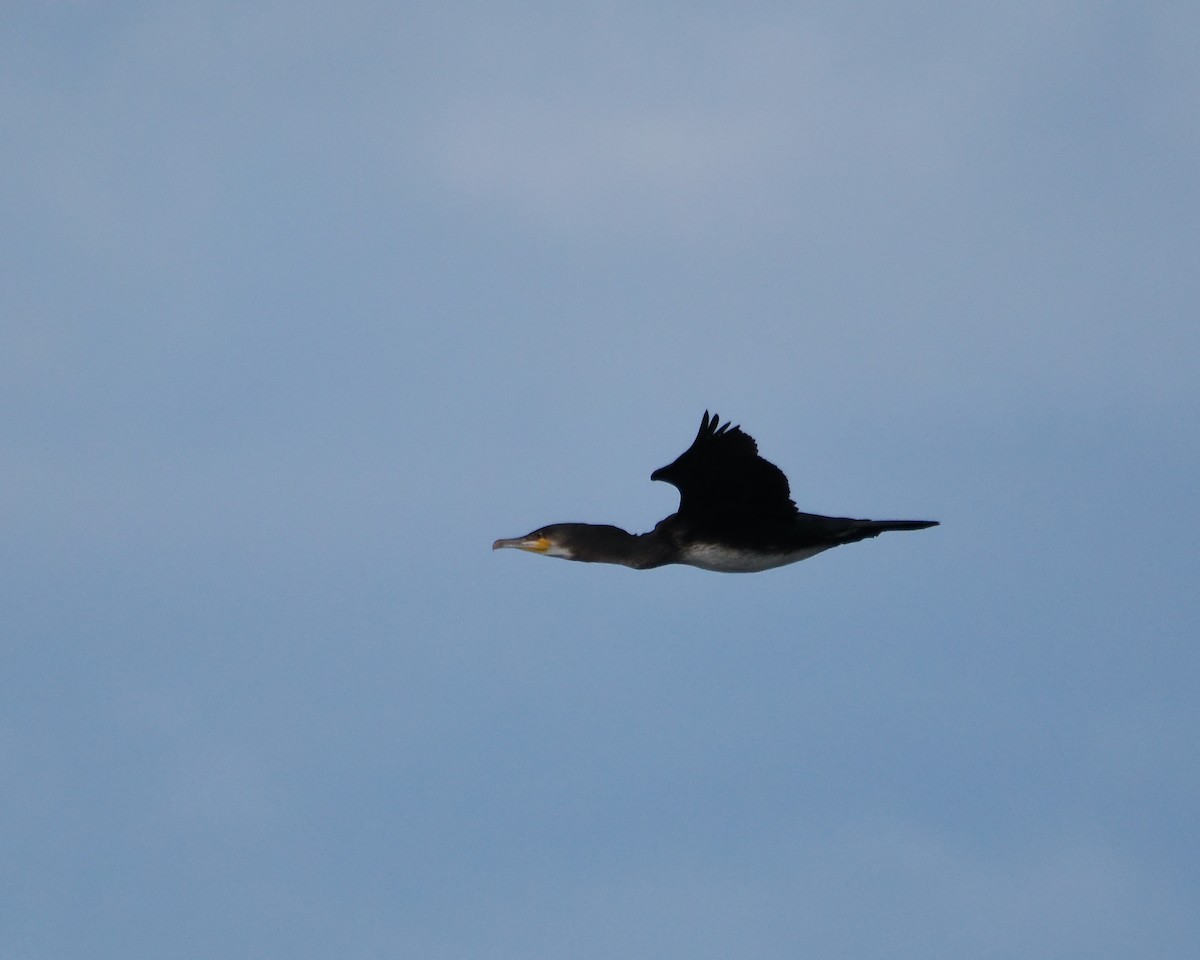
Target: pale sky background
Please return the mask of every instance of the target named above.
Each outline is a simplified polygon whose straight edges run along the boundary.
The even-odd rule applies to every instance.
[[[539,4],[328,2],[13,2],[0,11],[0,654],[0,958],[514,959],[830,958],[1194,960],[1200,938],[1200,589],[1197,585],[1200,467],[1200,8],[1193,2]],[[675,490],[647,478],[689,444],[705,408],[740,422],[789,476],[800,508],[839,515],[941,519],[939,529],[887,536],[761,575],[733,576],[675,567],[645,573],[489,551],[492,540],[567,519],[647,529],[676,506]]]

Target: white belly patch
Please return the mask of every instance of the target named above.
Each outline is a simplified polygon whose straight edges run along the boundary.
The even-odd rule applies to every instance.
[[[809,558],[829,548],[825,546],[814,547],[783,553],[754,553],[718,544],[699,543],[690,545],[684,550],[678,562],[715,572],[757,572],[782,566]]]

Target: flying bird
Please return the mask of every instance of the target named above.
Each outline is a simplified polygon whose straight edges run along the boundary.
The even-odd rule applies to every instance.
[[[750,435],[706,411],[693,444],[672,463],[652,472],[651,479],[674,484],[681,496],[678,510],[658,523],[651,532],[635,535],[615,526],[580,523],[558,523],[544,526],[523,537],[495,540],[492,549],[513,548],[570,560],[617,564],[646,570],[668,564],[682,564],[720,572],[756,572],[797,562],[833,547],[873,537],[887,531],[924,529],[938,525],[937,521],[907,520],[868,520],[830,517],[800,512],[791,499],[787,477],[778,467],[759,456],[756,442]]]

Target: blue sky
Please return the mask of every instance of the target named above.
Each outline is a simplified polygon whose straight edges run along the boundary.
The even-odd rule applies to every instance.
[[[4,957],[699,958],[1192,958],[1198,937],[1197,556],[1200,156],[1200,13],[1182,3],[624,5],[159,2],[8,4],[0,16],[1,418],[0,952]],[[689,444],[705,408],[740,422],[789,476],[800,508],[848,516],[940,518],[939,529],[885,537],[752,577],[572,564],[489,550],[492,540],[568,519],[647,529],[676,506],[674,489],[647,478]]]

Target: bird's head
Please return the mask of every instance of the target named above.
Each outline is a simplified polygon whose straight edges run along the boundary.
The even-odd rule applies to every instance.
[[[632,566],[646,566],[646,559],[657,559],[646,552],[647,543],[651,546],[657,541],[643,537],[636,537],[615,526],[580,523],[560,523],[542,527],[523,537],[495,540],[493,549],[514,548],[549,556],[578,561],[614,563]]]
[[[513,548],[548,556],[572,559],[574,554],[571,544],[574,538],[574,528],[587,526],[583,524],[552,524],[538,529],[522,537],[496,540],[493,544],[493,550],[505,548]]]

